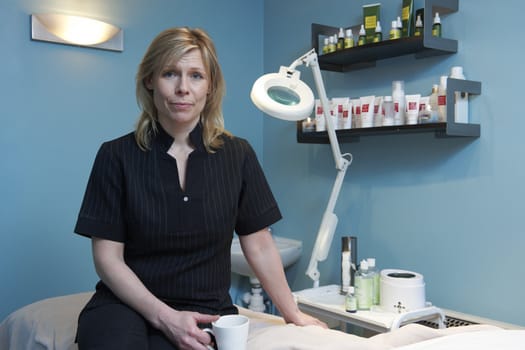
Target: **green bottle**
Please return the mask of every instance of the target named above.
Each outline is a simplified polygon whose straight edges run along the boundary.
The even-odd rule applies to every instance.
[[[357,312],[357,302],[356,298],[354,294],[354,287],[349,285],[347,294],[345,298],[345,310],[348,312],[353,313]]]
[[[382,40],[382,27],[381,29],[380,21],[377,21],[376,28],[375,27],[375,32],[373,40],[374,43],[381,42]]]
[[[418,15],[416,20],[415,27],[414,36],[422,36],[423,34],[423,23],[420,15]]]
[[[344,47],[344,40],[345,40],[344,36],[344,32],[343,28],[340,28],[339,30],[337,43],[336,48],[338,51],[343,49]]]
[[[344,48],[350,48],[354,46],[354,40],[353,36],[352,29],[347,29],[346,32],[344,43]]]
[[[433,23],[432,30],[432,36],[437,37],[441,37],[441,24],[439,14],[440,13],[436,12]]]
[[[358,45],[359,46],[366,44],[366,32],[363,24],[362,24],[359,32]]]

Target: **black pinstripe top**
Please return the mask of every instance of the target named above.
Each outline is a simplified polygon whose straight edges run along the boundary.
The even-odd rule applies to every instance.
[[[174,141],[159,125],[159,132],[152,140],[150,152],[139,150],[132,133],[103,144],[98,152],[89,180],[75,229],[78,234],[103,238],[125,243],[125,261],[151,292],[178,309],[220,314],[236,312],[229,295],[230,279],[230,248],[234,230],[240,235],[250,234],[270,225],[282,217],[254,152],[248,142],[240,138],[224,137],[224,146],[213,154],[207,153],[202,142],[202,131],[199,124],[189,136],[196,149],[188,157],[186,175],[186,190],[182,190],[179,183],[176,160],[166,153]],[[117,301],[115,297],[103,283],[99,282],[91,305]]]

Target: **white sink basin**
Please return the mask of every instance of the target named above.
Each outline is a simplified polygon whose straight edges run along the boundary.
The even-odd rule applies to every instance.
[[[284,268],[288,267],[294,263],[300,258],[302,251],[302,242],[297,240],[276,236],[274,234],[273,238],[281,257]],[[255,276],[242,252],[240,242],[238,237],[234,237],[231,248],[231,266],[232,272],[241,275],[251,277]]]

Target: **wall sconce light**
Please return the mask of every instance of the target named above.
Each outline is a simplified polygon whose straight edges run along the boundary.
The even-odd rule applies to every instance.
[[[116,51],[123,51],[123,30],[113,25],[97,20],[89,18],[62,14],[33,14],[31,17],[31,38],[34,40],[50,42],[78,46],[95,48]]]

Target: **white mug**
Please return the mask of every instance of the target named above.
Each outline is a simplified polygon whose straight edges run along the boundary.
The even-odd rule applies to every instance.
[[[207,328],[203,330],[214,336],[217,348],[217,350],[247,350],[247,343],[249,328],[249,318],[243,315],[232,314],[234,315],[228,315],[222,316],[216,321],[212,323],[212,329]],[[208,346],[208,350],[214,350],[214,347]]]

